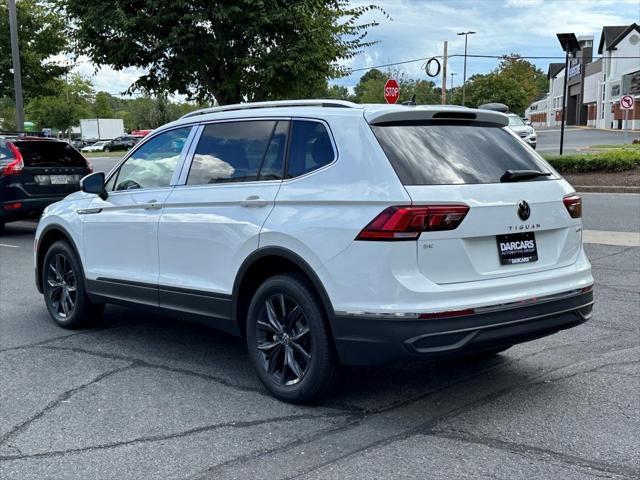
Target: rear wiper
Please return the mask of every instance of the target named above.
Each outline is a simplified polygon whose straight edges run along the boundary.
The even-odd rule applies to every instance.
[[[501,182],[514,182],[536,178],[542,176],[549,176],[552,174],[549,172],[544,172],[533,170],[507,170],[500,179]]]

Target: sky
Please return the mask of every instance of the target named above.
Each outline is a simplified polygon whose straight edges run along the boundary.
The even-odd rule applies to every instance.
[[[555,34],[559,32],[572,32],[578,35],[594,35],[595,57],[602,26],[640,23],[640,0],[415,0],[351,1],[353,5],[373,4],[382,7],[391,19],[378,12],[369,13],[364,20],[378,20],[380,25],[369,30],[368,39],[378,42],[344,65],[354,69],[369,67],[418,58],[442,55],[443,41],[448,40],[449,54],[463,54],[465,38],[455,33],[470,30],[478,33],[469,36],[468,54],[495,55],[517,53],[523,56],[564,56]],[[141,75],[141,70],[131,69],[116,71],[106,67],[96,71],[95,66],[83,59],[75,70],[91,79],[96,89],[115,94],[122,92]],[[467,62],[467,78],[476,73],[486,73],[497,67],[497,60],[469,58]],[[428,79],[422,68],[423,61],[395,66],[412,78]],[[458,57],[449,60],[449,72],[454,72],[454,85],[461,84],[463,73],[463,59]],[[352,88],[366,71],[359,71],[330,82]],[[561,60],[530,60],[546,72],[549,63]]]

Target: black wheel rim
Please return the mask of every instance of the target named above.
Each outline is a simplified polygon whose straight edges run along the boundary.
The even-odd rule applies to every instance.
[[[292,298],[282,294],[274,294],[267,299],[257,322],[256,339],[256,346],[264,368],[268,375],[278,384],[288,386],[297,384],[302,380],[308,371],[311,360],[311,333],[307,320],[301,307]]]
[[[72,315],[76,304],[77,288],[76,277],[71,262],[62,254],[55,254],[51,259],[48,265],[47,270],[48,300],[54,313],[61,318],[65,319]]]

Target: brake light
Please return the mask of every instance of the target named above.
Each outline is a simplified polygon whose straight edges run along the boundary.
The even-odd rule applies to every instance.
[[[458,227],[465,217],[469,209],[468,205],[435,205],[431,206],[395,206],[386,208],[363,229],[355,239],[360,240],[393,241],[400,240],[416,240],[423,231],[437,231],[452,230]]]
[[[22,170],[24,168],[24,164],[22,155],[18,148],[12,143],[8,141],[7,145],[8,149],[13,153],[14,159],[8,164],[4,168],[1,172],[2,174],[7,176],[12,175],[19,174]]]
[[[575,195],[570,195],[563,198],[563,202],[569,214],[573,218],[581,218],[582,212],[582,200],[580,196],[573,194]]]

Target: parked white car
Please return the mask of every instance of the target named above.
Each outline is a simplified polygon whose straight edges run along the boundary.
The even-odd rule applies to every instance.
[[[82,190],[47,208],[37,228],[35,248],[36,284],[54,321],[64,328],[82,328],[99,318],[105,303],[140,305],[209,321],[213,326],[245,337],[250,357],[260,379],[273,395],[288,402],[308,402],[329,390],[337,363],[361,365],[444,356],[491,353],[580,324],[591,317],[593,300],[591,269],[582,245],[581,199],[553,168],[509,131],[509,118],[502,113],[448,106],[357,105],[342,101],[311,100],[225,106],[191,113],[144,138],[107,176],[97,172],[82,179]]]
[[[509,128],[515,132],[521,138],[535,150],[537,143],[537,135],[533,127],[529,125],[526,125],[522,118],[515,114],[509,113],[507,115],[509,119]]]
[[[100,152],[105,151],[105,149],[108,145],[111,142],[107,140],[103,141],[99,141],[91,145],[83,147],[81,150],[83,152]]]

